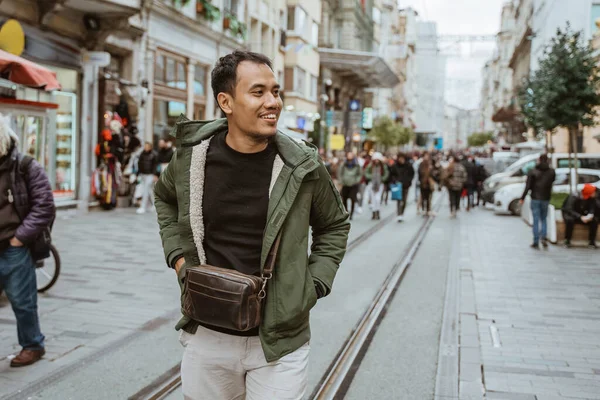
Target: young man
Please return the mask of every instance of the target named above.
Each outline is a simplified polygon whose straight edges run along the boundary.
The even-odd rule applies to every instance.
[[[543,154],[539,157],[538,164],[528,174],[526,186],[520,201],[522,205],[527,195],[531,192],[531,209],[533,217],[533,242],[531,247],[535,249],[539,249],[540,237],[540,222],[541,224],[541,241],[544,247],[548,247],[547,234],[547,218],[549,202],[551,197],[552,188],[555,178],[555,171],[549,166],[547,154]]]
[[[363,176],[362,169],[358,163],[353,152],[348,152],[346,156],[346,160],[343,161],[338,169],[338,177],[341,184],[342,185],[341,194],[344,205],[348,211],[348,200],[351,200],[350,215],[350,220],[352,220],[355,208],[355,204],[357,201],[357,197],[359,189],[359,185]]]
[[[562,209],[562,213],[566,224],[565,241],[565,247],[570,249],[575,224],[581,224],[585,225],[589,228],[588,244],[590,249],[597,249],[596,239],[598,224],[598,217],[599,213],[598,206],[597,195],[598,190],[594,185],[585,184],[581,192],[581,196],[573,195],[569,195],[563,204]]]
[[[22,350],[10,363],[11,367],[21,367],[35,363],[45,355],[44,344],[44,337],[40,329],[37,305],[37,290],[35,266],[30,249],[38,237],[54,220],[55,210],[53,195],[49,181],[41,165],[36,160],[26,159],[18,152],[18,139],[0,114],[0,286],[6,293],[16,317],[18,338]]]
[[[167,265],[175,269],[182,285],[188,268],[204,265],[233,269],[244,274],[261,276],[279,232],[281,237],[273,273],[267,284],[260,327],[244,332],[228,330],[200,323],[184,316],[176,327],[183,330],[180,341],[185,348],[181,367],[183,392],[185,399],[302,399],[306,389],[310,333],[309,314],[317,299],[329,294],[337,270],[345,253],[350,224],[340,197],[315,148],[304,142],[298,142],[278,132],[276,125],[282,109],[279,85],[272,70],[271,61],[263,55],[245,51],[236,51],[218,60],[211,77],[215,100],[227,118],[210,122],[202,121],[181,122],[176,125],[177,151],[155,187],[156,207]],[[313,232],[311,254],[307,257],[309,226]]]

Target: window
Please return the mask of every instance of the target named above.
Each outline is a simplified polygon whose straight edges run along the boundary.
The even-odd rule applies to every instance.
[[[600,18],[600,4],[593,4],[592,7],[590,16],[591,16],[591,23],[590,38],[598,29],[598,28],[595,23],[598,18]]]
[[[206,96],[206,87],[207,67],[202,65],[197,64],[195,67],[194,76],[194,94],[198,96]]]
[[[231,12],[234,16],[238,16],[238,12],[239,6],[238,0],[225,0],[224,3],[224,10]]]
[[[372,11],[372,19],[375,24],[381,24],[381,13],[379,9],[374,7]]]
[[[598,182],[600,179],[599,175],[585,174],[579,174],[578,177],[579,184],[589,184]]]
[[[318,92],[318,78],[315,76],[311,76],[310,97],[311,100],[315,101],[317,100]]]
[[[311,44],[314,46],[318,46],[319,36],[319,27],[317,23],[313,21],[312,23],[311,40]]]
[[[294,92],[298,93],[303,96],[306,96],[306,72],[302,68],[296,67],[295,70],[294,88]]]
[[[154,73],[154,77],[155,81],[160,82],[164,82],[164,56],[159,54],[156,58],[155,60]]]
[[[176,79],[175,59],[168,58],[166,59],[165,80],[166,84],[169,86],[175,87]]]
[[[292,31],[295,33],[304,37],[308,31],[309,27],[307,20],[307,13],[303,9],[298,6],[293,7],[289,7],[288,10],[287,25],[287,29]]]

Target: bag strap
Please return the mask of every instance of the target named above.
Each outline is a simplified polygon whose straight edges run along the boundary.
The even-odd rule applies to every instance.
[[[281,239],[282,233],[282,231],[280,231],[277,236],[271,248],[271,250],[269,254],[269,260],[263,271],[262,275],[265,276],[272,274],[274,269]]]
[[[268,258],[267,264],[263,270],[261,276],[263,280],[261,290],[259,291],[258,298],[262,300],[266,297],[266,286],[268,281],[272,278],[278,252],[280,244],[282,234],[282,230],[280,230],[271,248]]]

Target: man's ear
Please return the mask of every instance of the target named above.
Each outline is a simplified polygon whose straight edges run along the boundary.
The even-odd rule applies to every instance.
[[[217,101],[219,106],[226,115],[228,115],[232,114],[232,107],[233,99],[231,95],[227,93],[223,92],[220,92],[217,97]]]

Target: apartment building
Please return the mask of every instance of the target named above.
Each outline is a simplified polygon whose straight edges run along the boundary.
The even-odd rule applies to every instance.
[[[322,5],[322,28],[319,33],[320,77],[321,92],[327,100],[323,105],[326,127],[329,135],[339,134],[344,136],[345,147],[349,148],[365,139],[361,121],[363,108],[373,106],[373,95],[365,89],[370,88],[394,88],[399,82],[399,78],[381,55],[377,52],[380,44],[380,35],[379,26],[381,19],[382,5],[371,0],[323,0]]]

